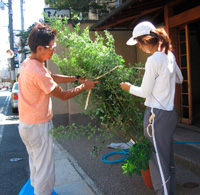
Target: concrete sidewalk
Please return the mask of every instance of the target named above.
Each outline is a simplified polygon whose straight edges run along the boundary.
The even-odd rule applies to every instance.
[[[97,188],[95,184],[81,168],[76,161],[56,140],[54,141],[55,145],[54,149],[55,157],[55,175],[56,177],[55,190],[58,195],[103,195]],[[198,175],[200,174],[200,160],[199,158],[200,144],[174,144],[175,154],[175,160],[177,165],[183,167],[188,170],[189,170]],[[179,141],[200,141],[200,132],[193,131],[183,128],[177,127],[176,131],[174,135],[174,140]]]
[[[200,128],[195,128],[191,126],[187,125],[179,124],[176,129],[175,133],[174,134],[174,140],[180,142],[182,143],[180,143],[174,144],[174,151],[175,161],[176,165],[184,168],[194,173],[199,176],[200,176],[200,160],[199,156],[200,152]]]
[[[65,150],[62,147],[58,142],[54,141],[55,145],[54,144],[54,149],[55,169],[55,173],[56,181],[54,189],[58,195],[97,195],[95,194],[101,195],[102,193],[98,191],[98,190],[94,183],[79,166],[73,157]]]

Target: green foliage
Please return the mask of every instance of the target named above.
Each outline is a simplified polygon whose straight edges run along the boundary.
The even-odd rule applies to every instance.
[[[83,136],[87,136],[88,140],[92,139],[90,138],[95,138],[96,142],[96,144],[91,152],[91,155],[96,156],[98,156],[99,151],[104,147],[105,143],[105,139],[102,140],[102,137],[107,138],[111,138],[109,137],[113,136],[106,131],[101,128],[97,127],[98,126],[93,126],[89,123],[88,125],[80,125],[78,126],[73,123],[72,125],[68,126],[60,126],[57,128],[54,127],[50,132],[56,139],[65,139],[67,140],[72,139],[70,140],[78,139],[78,140]]]
[[[35,22],[33,25],[32,23],[32,25],[28,27],[28,29],[24,31],[20,31],[20,33],[15,36],[18,36],[20,39],[20,49],[19,53],[23,53],[28,54],[30,53],[30,50],[25,48],[25,46],[28,46],[28,39],[29,35],[31,32],[33,28],[36,24]]]
[[[89,79],[94,79],[106,73],[115,67],[121,64],[121,67],[98,79],[101,82],[95,86],[91,93],[88,107],[85,113],[89,115],[92,119],[97,119],[102,128],[100,134],[104,136],[118,137],[122,141],[126,142],[131,139],[135,141],[137,149],[132,151],[134,156],[137,150],[138,151],[142,148],[141,156],[138,156],[137,161],[146,163],[150,157],[149,150],[147,150],[148,155],[146,155],[145,150],[149,147],[145,146],[147,142],[143,135],[143,114],[144,112],[143,99],[129,94],[128,92],[122,90],[119,84],[122,82],[129,82],[135,85],[140,85],[142,78],[140,71],[132,66],[125,67],[124,60],[120,55],[116,54],[113,36],[108,31],[104,31],[105,36],[102,36],[96,33],[94,40],[91,40],[88,27],[81,32],[80,26],[77,24],[73,31],[70,30],[67,24],[67,20],[62,21],[58,18],[55,19],[51,19],[51,25],[58,31],[57,42],[59,42],[63,49],[62,55],[54,54],[52,59],[58,66],[61,73],[65,75],[79,75],[82,77],[86,77]],[[92,127],[86,129],[83,127],[77,127],[74,125],[68,128],[61,128],[61,131],[54,131],[54,136],[56,136],[60,133],[67,138],[79,138],[91,129],[90,136],[95,133]],[[75,99],[82,108],[84,107],[88,91],[85,91]],[[127,168],[124,168],[129,175],[131,171],[136,172],[135,168],[132,168],[132,163],[131,158],[127,162]],[[96,145],[95,147],[95,152],[98,152]],[[136,66],[141,66],[141,64],[137,64]],[[142,144],[141,141],[141,136],[142,138]]]
[[[123,173],[132,177],[132,174],[135,173],[141,176],[141,171],[139,170],[146,170],[146,166],[148,165],[148,162],[150,158],[151,153],[153,150],[152,144],[148,140],[143,137],[140,137],[140,141],[129,149],[129,153],[132,155],[126,160],[125,159],[125,163],[122,164]]]
[[[115,4],[116,0],[106,0],[98,2],[95,0],[45,0],[45,4],[52,8],[63,9],[70,9],[71,11],[71,19],[76,19],[80,20],[79,14],[81,13],[83,19],[88,19],[88,12],[90,11],[93,13],[98,14],[100,18],[104,17],[107,14],[114,9],[115,9]]]
[[[62,55],[54,54],[52,59],[58,66],[61,73],[67,75],[79,75],[83,77],[87,77],[89,79],[93,79],[107,72],[118,65],[122,65],[122,67],[115,70],[103,77],[99,79],[100,83],[95,86],[90,96],[89,105],[86,114],[89,114],[93,118],[97,119],[101,125],[105,126],[107,130],[127,140],[131,138],[136,142],[135,133],[142,133],[143,131],[142,125],[144,108],[143,103],[143,99],[134,96],[125,91],[123,91],[119,85],[122,82],[127,81],[127,82],[140,84],[141,80],[140,71],[131,67],[126,68],[122,56],[116,54],[115,49],[114,40],[112,36],[109,32],[105,31],[105,37],[101,36],[96,33],[94,42],[90,39],[89,28],[84,29],[82,33],[78,24],[72,33],[67,26],[67,21],[62,22],[56,18],[52,24],[58,31],[57,40],[62,46],[64,49]],[[88,91],[85,91],[76,98],[76,100],[83,108],[84,106]],[[137,78],[134,83],[133,78]]]
[[[88,11],[89,9],[90,3],[94,1],[92,0],[83,0],[85,1],[77,0],[45,0],[45,4],[50,6],[51,8],[64,9],[76,9],[78,11]]]
[[[50,133],[57,139],[63,138],[68,140],[69,139],[73,140],[74,138],[79,139],[83,136],[87,135],[89,140],[97,134],[100,135],[105,136],[103,137],[107,136],[104,131],[100,128],[95,126],[92,126],[90,123],[87,125],[86,126],[82,125],[77,126],[73,123],[72,125],[68,126],[60,126],[57,128],[53,128]]]

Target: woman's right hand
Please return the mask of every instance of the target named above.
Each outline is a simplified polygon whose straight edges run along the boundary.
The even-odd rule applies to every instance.
[[[99,81],[96,81],[88,80],[82,85],[84,85],[86,90],[89,90],[94,88],[96,83],[99,83]]]

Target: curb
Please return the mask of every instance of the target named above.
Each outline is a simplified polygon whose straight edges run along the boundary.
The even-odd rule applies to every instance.
[[[75,170],[85,182],[88,186],[93,192],[96,195],[103,195],[98,189],[94,182],[90,179],[90,178],[82,169],[78,164],[76,160],[59,144],[55,139],[54,142],[57,146],[62,152],[63,156],[65,156],[69,161],[74,168]]]

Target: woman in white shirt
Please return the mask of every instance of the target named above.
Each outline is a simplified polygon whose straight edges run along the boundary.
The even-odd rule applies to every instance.
[[[176,187],[174,162],[173,151],[173,134],[176,127],[177,119],[177,114],[174,105],[175,87],[177,83],[182,83],[183,79],[181,72],[176,62],[175,57],[171,51],[172,49],[171,42],[167,34],[164,29],[156,29],[154,25],[147,21],[145,21],[140,23],[134,28],[132,37],[127,41],[127,45],[133,45],[138,44],[140,49],[144,52],[152,54],[147,60],[145,64],[145,71],[141,86],[138,87],[126,82],[119,84],[123,90],[127,90],[133,95],[145,98],[145,103],[146,109],[144,117],[144,135],[153,143],[155,150],[152,154],[149,163],[150,170],[155,193],[157,194],[174,195]],[[149,124],[149,116],[153,116],[151,128],[147,128]]]

